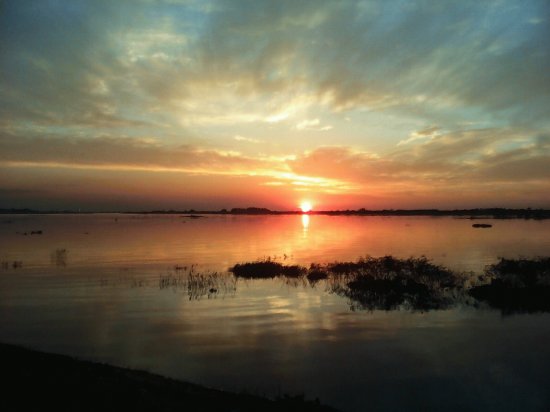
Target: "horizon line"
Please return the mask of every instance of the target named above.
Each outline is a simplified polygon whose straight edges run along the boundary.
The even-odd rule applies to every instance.
[[[460,208],[449,209],[429,208],[401,209],[402,208],[372,209],[361,208],[353,209],[313,210],[305,212],[298,209],[282,210],[273,210],[268,208],[249,206],[251,207],[233,208],[230,209],[224,208],[213,210],[201,210],[192,208],[186,209],[160,209],[138,210],[110,210],[106,211],[92,210],[83,211],[79,209],[58,209],[42,210],[27,208],[0,208],[0,214],[100,214],[104,213],[137,214],[247,214],[251,215],[272,214],[305,214],[310,215],[337,214],[378,215],[376,214],[433,215],[519,215],[544,215],[550,218],[550,208],[538,208],[526,207],[522,208],[492,207]]]

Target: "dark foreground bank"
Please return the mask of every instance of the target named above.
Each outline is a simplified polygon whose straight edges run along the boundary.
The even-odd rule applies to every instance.
[[[285,397],[275,400],[269,400],[258,396],[225,392],[171,379],[145,372],[74,359],[67,356],[38,352],[7,344],[0,344],[0,358],[4,383],[0,400],[0,411],[32,411],[36,410],[77,411],[118,411],[122,410],[143,411],[309,411],[327,412],[336,410],[311,401],[305,401],[299,397]]]

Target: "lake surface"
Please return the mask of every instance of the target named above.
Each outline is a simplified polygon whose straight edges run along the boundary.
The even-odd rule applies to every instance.
[[[0,341],[146,370],[215,387],[268,395],[304,393],[345,411],[382,410],[547,410],[550,406],[550,313],[502,315],[498,310],[459,303],[450,309],[426,311],[353,311],[349,300],[330,291],[326,284],[282,280],[237,280],[226,270],[234,264],[268,257],[286,264],[308,264],[355,260],[363,255],[403,257],[426,255],[434,262],[458,271],[480,273],[500,257],[512,258],[550,255],[550,221],[502,220],[475,220],[494,225],[489,229],[473,229],[471,220],[454,218],[291,215],[285,216],[248,216],[210,215],[196,219],[174,215],[17,215],[0,217]],[[186,276],[191,272],[215,280],[215,290],[191,288]]]

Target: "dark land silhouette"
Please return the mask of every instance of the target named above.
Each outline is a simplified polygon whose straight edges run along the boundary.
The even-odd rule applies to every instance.
[[[321,405],[316,401],[306,401],[303,396],[281,396],[274,400],[244,393],[239,394],[213,389],[190,383],[174,380],[151,373],[80,360],[63,355],[51,354],[25,349],[14,345],[0,344],[0,358],[4,380],[0,402],[0,410],[7,411],[52,410],[57,411],[202,411],[210,412],[231,411],[254,412],[258,411],[277,412],[288,411],[325,412],[336,411],[336,409]]]
[[[362,208],[351,210],[314,210],[307,212],[296,210],[277,211],[259,207],[248,207],[246,208],[238,208],[215,210],[197,210],[193,209],[183,210],[174,209],[145,211],[141,210],[114,210],[106,212],[96,212],[92,211],[84,212],[68,210],[52,210],[18,209],[0,209],[0,214],[58,214],[103,213],[148,214],[179,214],[183,217],[197,218],[203,215],[219,214],[236,215],[291,215],[296,214],[325,215],[384,216],[425,216],[442,217],[446,216],[475,219],[489,218],[494,219],[550,219],[550,209],[514,208],[485,208],[441,210],[437,209],[394,209],[372,210]]]

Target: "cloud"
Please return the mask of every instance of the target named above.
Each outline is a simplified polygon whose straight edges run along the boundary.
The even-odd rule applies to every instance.
[[[409,2],[406,7],[397,8],[393,2],[362,7],[366,3],[348,2],[301,2],[297,4],[285,2],[243,2],[226,3],[211,22],[207,34],[201,41],[201,51],[212,75],[245,82],[250,92],[281,92],[291,88],[304,87],[316,93],[320,102],[325,102],[337,110],[364,107],[379,109],[397,108],[406,112],[418,110],[414,105],[440,112],[473,106],[501,119],[506,116],[517,121],[545,121],[547,107],[550,76],[542,68],[548,66],[550,57],[543,47],[549,26],[533,27],[527,22],[532,16],[547,15],[548,3],[541,1],[530,1],[527,7],[521,7],[513,1],[483,3],[463,2],[436,6],[423,2]]]
[[[395,2],[316,1],[288,2],[238,0],[230,2],[211,1],[200,7],[193,3],[97,2],[46,3],[38,1],[6,4],[2,17],[2,56],[4,121],[8,118],[56,124],[70,123],[103,127],[139,127],[148,122],[177,125],[180,117],[192,119],[207,113],[224,113],[230,105],[216,97],[230,96],[232,101],[243,100],[241,115],[258,105],[269,109],[259,118],[280,119],[296,114],[281,107],[303,95],[311,96],[303,108],[325,106],[337,111],[355,109],[388,110],[417,115],[436,122],[452,114],[468,118],[482,117],[517,123],[548,125],[550,96],[549,54],[545,46],[550,33],[548,2],[534,0],[519,3],[513,0],[477,3],[469,1],[440,5],[418,1],[397,8]]]
[[[235,153],[190,146],[168,146],[156,139],[146,139],[102,137],[93,139],[28,137],[4,135],[0,138],[0,165],[4,175],[0,187],[5,190],[25,189],[25,194],[10,193],[11,200],[35,198],[41,192],[79,191],[81,181],[94,180],[95,193],[102,198],[109,195],[111,189],[101,189],[100,179],[110,179],[105,173],[117,177],[117,187],[134,190],[138,199],[142,197],[140,184],[152,191],[158,175],[173,174],[183,188],[199,177],[210,178],[211,184],[195,188],[204,197],[204,189],[210,186],[212,191],[228,178],[251,178],[256,188],[265,187],[285,191],[287,198],[289,192],[305,192],[319,196],[343,196],[356,202],[369,201],[387,207],[395,203],[408,206],[431,207],[466,203],[470,207],[515,202],[520,205],[537,205],[550,199],[550,161],[550,135],[526,135],[510,129],[483,129],[443,134],[419,145],[415,150],[399,150],[381,155],[341,146],[320,147],[294,156],[248,157]],[[162,178],[166,193],[172,193],[171,183]],[[36,179],[43,174],[56,176],[50,179]],[[58,182],[66,182],[65,190]],[[29,194],[35,189],[34,197]]]
[[[144,172],[149,174],[149,178],[155,173],[178,173],[184,176],[246,176],[261,177],[278,182],[287,187],[294,187],[298,190],[314,189],[320,192],[349,192],[350,184],[331,178],[303,175],[291,171],[286,163],[287,158],[271,156],[257,157],[247,157],[236,152],[207,149],[187,145],[167,146],[154,139],[146,139],[107,137],[98,137],[90,139],[74,138],[60,138],[26,137],[3,134],[0,138],[0,166],[7,169],[21,168],[30,170],[43,168],[98,171],[129,172]]]
[[[156,140],[112,137],[97,137],[92,139],[24,137],[4,135],[0,137],[0,162],[14,166],[21,165],[48,166],[79,168],[94,168],[129,170],[169,171],[206,174],[246,174],[278,168],[276,164],[221,151],[202,149],[186,145],[171,147],[164,146]]]
[[[2,164],[115,169],[166,170],[205,175],[243,174],[267,177],[261,184],[280,184],[344,193],[353,193],[374,187],[388,196],[413,190],[446,192],[449,187],[473,187],[479,193],[491,186],[510,191],[545,189],[550,128],[550,56],[547,45],[550,34],[550,4],[545,0],[499,0],[434,3],[423,1],[272,1],[268,0],[200,1],[94,1],[48,2],[31,0],[23,2],[3,2],[0,18],[0,156]],[[328,131],[316,134],[314,139],[301,139],[306,131]],[[155,136],[155,140],[143,140],[142,136]],[[246,155],[233,152],[247,149]]]
[[[413,132],[407,139],[399,141],[397,146],[400,146],[414,142],[419,140],[432,139],[438,135],[441,128],[437,126],[433,126],[417,131]]]
[[[332,129],[332,126],[329,125],[323,126],[320,125],[320,120],[317,118],[310,120],[306,119],[300,122],[296,125],[296,129],[298,130],[315,131],[327,131]]]
[[[385,192],[413,190],[430,191],[434,193],[454,187],[458,190],[484,190],[489,186],[510,189],[509,184],[514,184],[518,188],[523,184],[530,184],[538,190],[550,188],[550,145],[547,138],[529,136],[510,130],[491,129],[487,130],[471,130],[445,134],[420,145],[413,151],[400,150],[383,156],[376,156],[370,153],[353,150],[348,147],[322,147],[309,152],[287,162],[292,170],[297,174],[337,179],[349,182],[362,190],[374,189]],[[508,149],[488,150],[502,145],[509,146]],[[534,188],[530,196],[535,197],[538,193]],[[510,147],[510,142],[516,143]]]
[[[239,135],[235,135],[234,138],[234,140],[241,142],[258,143],[260,143],[260,140],[252,138],[246,137]]]

